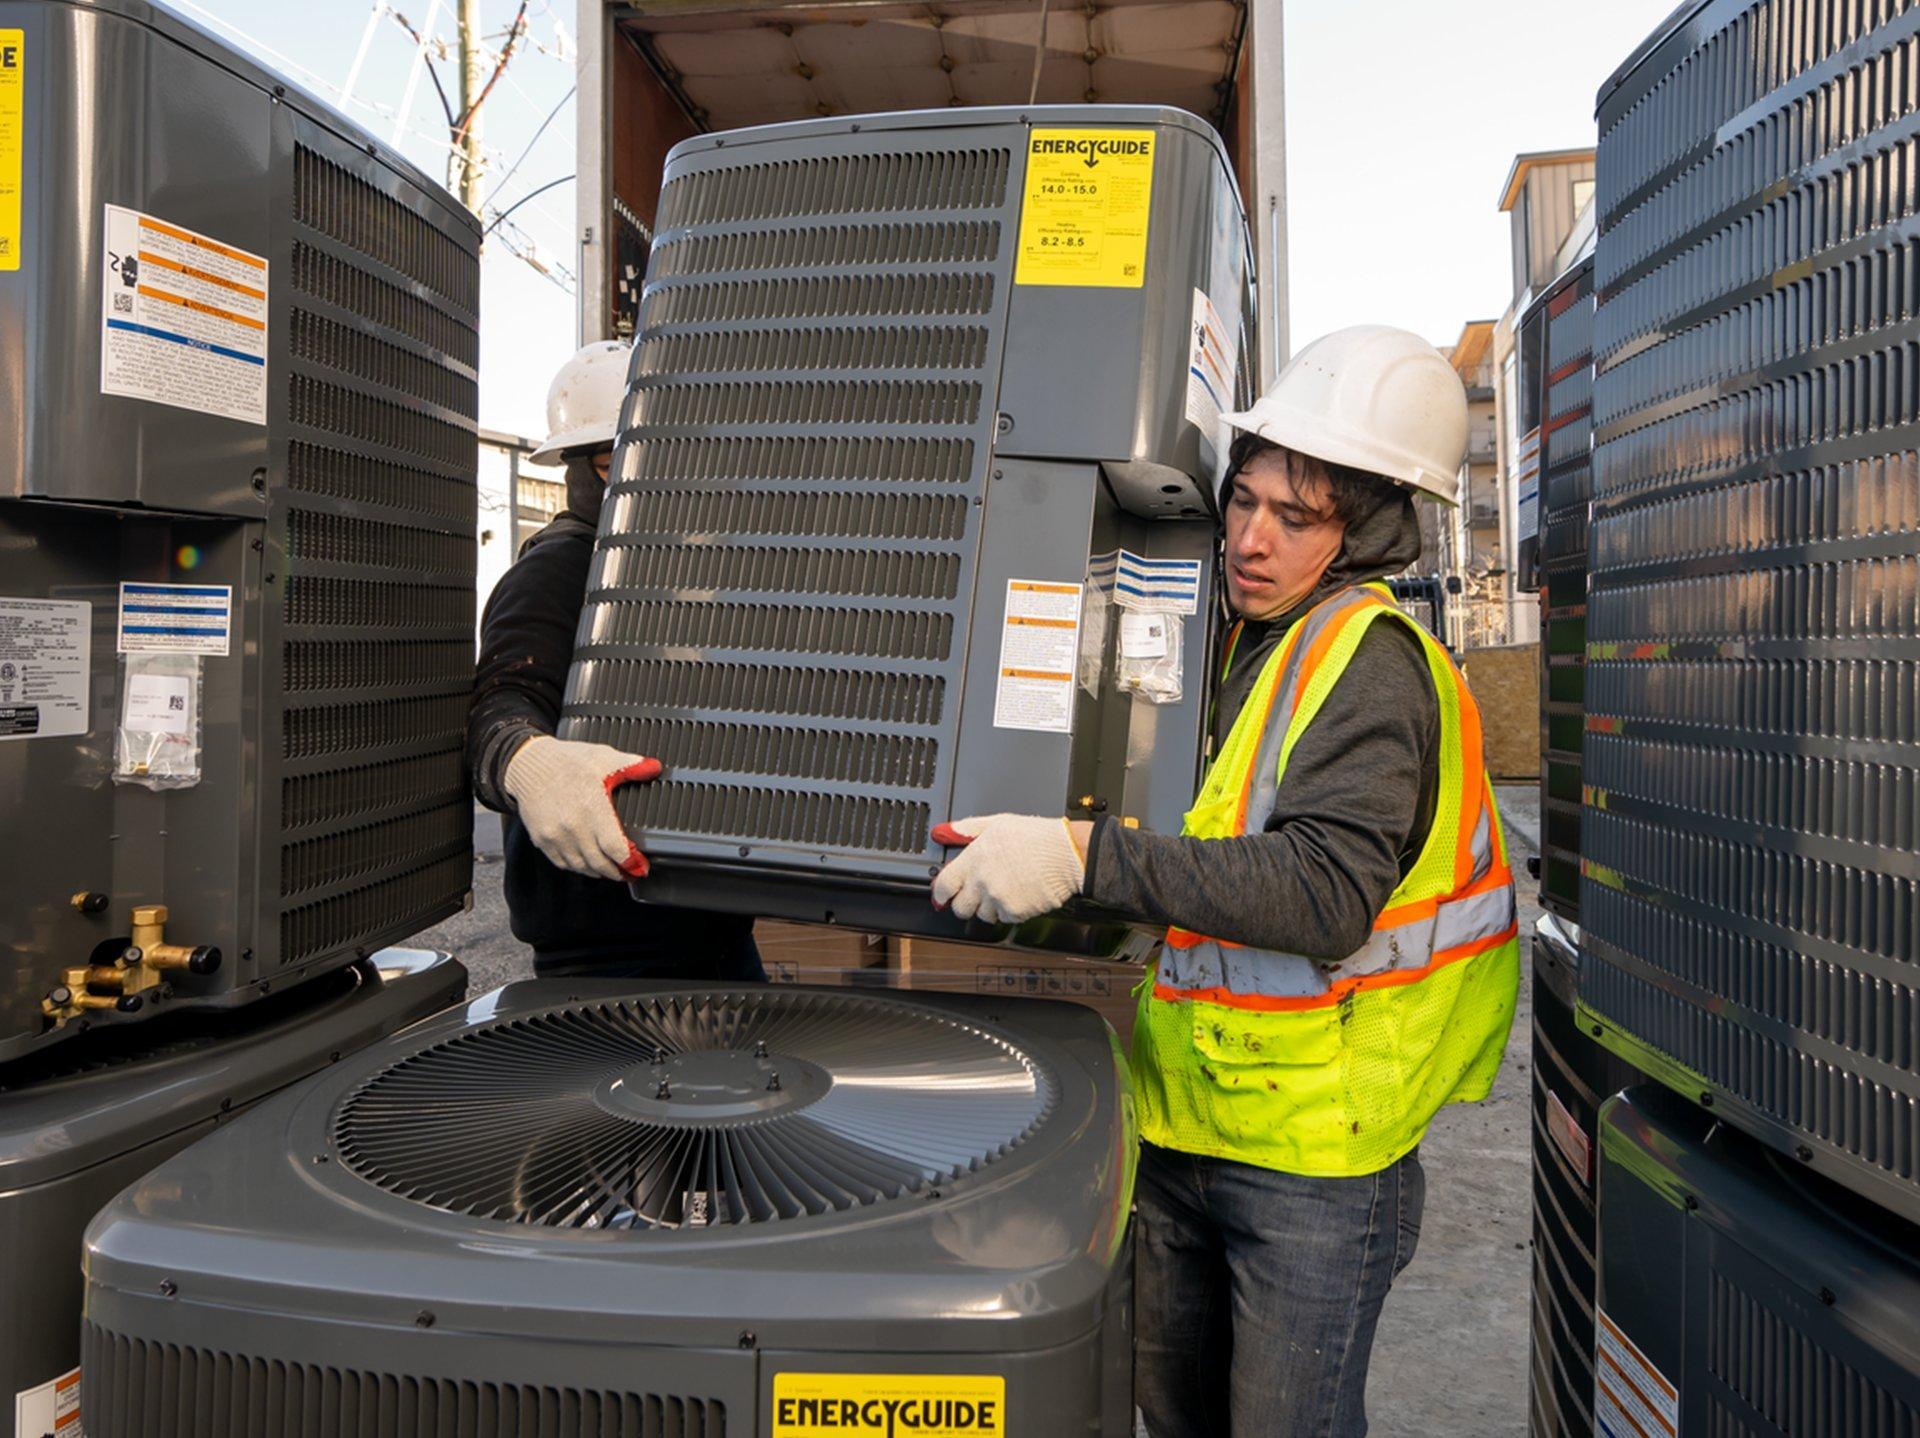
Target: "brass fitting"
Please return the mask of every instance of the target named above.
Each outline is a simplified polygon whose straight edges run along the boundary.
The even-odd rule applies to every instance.
[[[169,915],[165,905],[140,905],[132,910],[132,942],[106,961],[64,969],[61,982],[41,998],[42,1013],[58,1027],[90,1011],[137,1012],[145,1006],[142,995],[161,988],[174,970],[206,975],[217,970],[222,958],[217,947],[169,944],[163,933]],[[84,912],[82,893],[73,899],[75,909]]]
[[[95,994],[88,991],[86,984],[94,972],[92,968],[75,968],[66,970],[63,982],[53,987],[42,999],[41,1008],[46,1017],[61,1025],[89,1011],[110,1010],[126,1013],[136,1012],[143,1007],[143,1000],[136,994]]]
[[[142,954],[142,966],[155,971],[151,982],[158,983],[160,972],[184,970],[197,974],[207,974],[217,970],[221,961],[220,949],[210,946],[190,946],[167,943],[164,938],[164,928],[170,914],[165,905],[141,905],[132,909],[132,945]],[[139,983],[138,988],[151,986]]]

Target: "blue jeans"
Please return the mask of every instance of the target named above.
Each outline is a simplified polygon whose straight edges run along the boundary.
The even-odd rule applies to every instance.
[[[1426,1182],[1416,1153],[1375,1175],[1358,1178],[1310,1178],[1143,1145],[1137,1188],[1135,1397],[1152,1438],[1354,1438],[1367,1433],[1364,1390],[1377,1321],[1391,1283],[1411,1258],[1418,1239]]]

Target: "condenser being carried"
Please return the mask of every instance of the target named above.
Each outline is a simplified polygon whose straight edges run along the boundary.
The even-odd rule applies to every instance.
[[[661,758],[666,777],[618,791],[616,807],[654,866],[635,896],[920,933],[962,933],[926,896],[944,853],[928,832],[946,818],[1008,810],[1114,817],[1176,831],[1197,777],[1208,688],[1216,492],[1226,453],[1218,416],[1249,397],[1253,349],[1247,229],[1217,134],[1184,112],[1150,107],[1041,107],[888,115],[774,126],[688,140],[669,156],[627,403],[559,732]],[[1021,931],[1022,942],[1088,947],[1106,929],[1056,916]]]

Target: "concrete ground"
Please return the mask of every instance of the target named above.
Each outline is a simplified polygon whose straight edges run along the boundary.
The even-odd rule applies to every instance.
[[[1377,1438],[1518,1438],[1526,1432],[1530,1215],[1529,1158],[1530,979],[1523,970],[1520,1006],[1502,1071],[1487,1102],[1444,1110],[1421,1149],[1428,1180],[1428,1200],[1417,1255],[1392,1290],[1379,1327],[1369,1389],[1369,1416]],[[408,942],[452,951],[467,964],[474,995],[532,974],[528,952],[511,937],[501,895],[499,817],[477,811],[474,908]],[[1515,785],[1497,791],[1520,889],[1523,938],[1540,913],[1524,865],[1539,847],[1538,789]],[[1523,943],[1523,964],[1530,966],[1530,944]]]

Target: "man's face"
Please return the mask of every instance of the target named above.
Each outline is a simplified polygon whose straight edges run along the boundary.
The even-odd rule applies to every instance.
[[[592,458],[592,463],[596,474],[603,484],[607,482],[609,478],[613,455],[612,449],[608,448],[595,453]]]
[[[1225,560],[1229,603],[1240,616],[1253,620],[1274,619],[1306,599],[1341,549],[1346,524],[1332,512],[1323,471],[1316,462],[1282,447],[1259,453],[1237,473],[1230,488],[1225,519]]]

